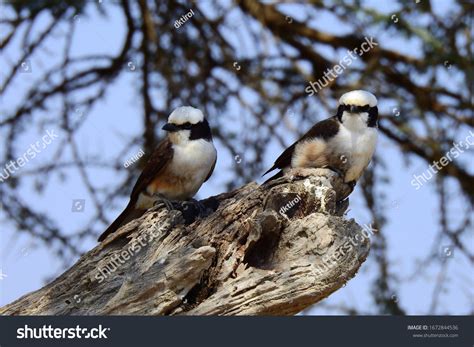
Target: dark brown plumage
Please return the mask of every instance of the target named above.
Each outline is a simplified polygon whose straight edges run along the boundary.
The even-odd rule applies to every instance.
[[[290,167],[294,152],[297,144],[305,141],[311,139],[318,138],[326,140],[328,138],[335,136],[339,130],[339,122],[337,117],[332,117],[315,124],[308,132],[304,134],[302,138],[295,142],[284,151],[277,159],[274,163],[272,167],[263,174],[263,176],[272,171],[276,169],[280,169],[281,170],[285,168]],[[268,179],[264,184],[274,179],[281,177],[283,172],[279,171],[278,173]]]
[[[128,205],[112,224],[99,236],[98,240],[99,242],[103,240],[110,234],[116,231],[121,226],[141,216],[146,210],[142,210],[136,209],[135,204],[137,203],[140,193],[146,190],[149,184],[161,173],[165,170],[173,157],[173,149],[170,140],[167,138],[161,141],[153,152],[133,188]]]

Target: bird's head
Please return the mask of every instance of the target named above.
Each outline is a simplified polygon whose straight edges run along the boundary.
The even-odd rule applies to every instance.
[[[162,129],[168,132],[171,142],[178,144],[192,140],[198,140],[203,139],[208,141],[212,141],[211,129],[208,122],[201,111],[199,109],[189,106],[182,106],[175,109],[168,117],[168,122],[164,125]]]
[[[355,90],[343,94],[339,100],[339,104],[337,113],[337,117],[341,123],[352,122],[354,121],[354,117],[360,118],[368,127],[376,127],[377,125],[378,114],[377,101],[376,97],[372,93],[362,90]]]

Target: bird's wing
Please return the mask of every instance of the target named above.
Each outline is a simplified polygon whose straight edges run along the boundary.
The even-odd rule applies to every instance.
[[[216,158],[209,172],[209,173],[204,182],[205,182],[209,179],[213,172],[215,168],[217,160],[217,155]]]
[[[156,177],[159,173],[163,171],[172,160],[174,151],[172,147],[172,143],[166,138],[160,142],[153,152],[146,165],[139,177],[132,191],[131,196],[131,201],[136,201],[139,196]]]
[[[283,152],[277,159],[272,167],[263,174],[263,176],[272,171],[276,169],[282,169],[291,166],[292,157],[297,144],[305,140],[313,138],[317,138],[326,139],[336,135],[339,130],[339,123],[336,117],[332,117],[315,124],[308,132],[303,135],[303,137],[294,143]]]
[[[110,234],[114,233],[119,228],[132,220],[141,216],[145,212],[142,210],[135,209],[135,204],[138,199],[141,192],[145,190],[152,180],[153,181],[160,172],[162,172],[170,162],[173,156],[173,150],[171,142],[167,139],[160,142],[153,152],[140,176],[137,180],[131,194],[130,202],[122,213],[116,219],[99,237],[98,241],[101,242]]]

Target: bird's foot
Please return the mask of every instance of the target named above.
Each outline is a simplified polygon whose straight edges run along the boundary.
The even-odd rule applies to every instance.
[[[347,197],[343,199],[336,202],[336,208],[335,215],[340,216],[346,216],[349,211],[350,211],[349,204],[349,198]]]
[[[156,194],[153,196],[155,199],[154,207],[155,206],[163,206],[169,211],[171,211],[175,209],[172,201],[166,198],[161,194]]]
[[[182,202],[183,210],[189,213],[193,213],[200,217],[206,215],[207,213],[207,209],[205,205],[199,201],[195,199],[189,199],[191,200],[184,201]]]
[[[344,179],[345,173],[341,170],[333,166],[328,166],[327,168],[334,172],[342,179]]]
[[[199,211],[199,215],[201,216],[205,216],[207,214],[207,210],[208,210],[206,206],[201,202],[195,199],[191,199],[192,203],[194,203],[197,207]]]
[[[353,181],[345,182],[345,183],[350,186],[351,190],[351,192],[354,188],[356,184],[356,181],[355,180],[351,180]]]
[[[208,214],[208,210],[204,204],[194,199],[192,199],[185,201],[180,201],[178,208],[181,212],[186,224],[190,224],[198,218],[204,217]]]

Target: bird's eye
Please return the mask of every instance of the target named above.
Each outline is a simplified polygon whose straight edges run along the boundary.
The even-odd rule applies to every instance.
[[[192,124],[188,122],[186,123],[184,123],[180,125],[180,128],[183,129],[188,130],[192,128]]]

